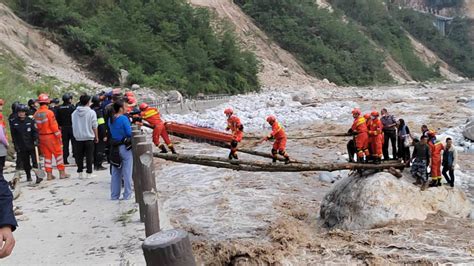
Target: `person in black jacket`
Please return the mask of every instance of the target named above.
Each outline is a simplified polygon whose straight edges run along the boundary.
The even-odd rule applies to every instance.
[[[69,144],[71,141],[73,153],[73,157],[75,154],[75,147],[76,143],[75,139],[73,135],[72,122],[72,114],[75,110],[75,106],[72,103],[73,96],[69,93],[67,93],[62,96],[63,104],[57,107],[55,114],[58,124],[61,129],[63,148],[63,157],[65,165],[69,164],[68,160],[69,154]]]
[[[105,170],[108,168],[103,167],[102,164],[104,160],[105,144],[106,146],[107,137],[105,120],[101,106],[101,101],[99,95],[92,96],[92,103],[91,107],[96,113],[98,125],[98,133],[99,141],[95,143],[94,158],[94,166],[96,171]]]
[[[13,202],[13,197],[7,183],[2,174],[0,177],[0,259],[6,257],[10,255],[15,245],[15,240],[12,233],[17,227],[17,223],[14,214],[12,200]]]
[[[19,105],[17,109],[17,118],[12,121],[11,126],[11,133],[14,145],[17,152],[17,157],[21,162],[25,171],[27,177],[27,181],[32,181],[31,174],[32,165],[30,163],[30,159],[32,163],[34,168],[38,168],[38,163],[36,159],[35,148],[38,144],[38,133],[35,126],[35,121],[28,117],[27,118],[28,108],[26,105]],[[36,183],[39,183],[43,180],[37,176]]]
[[[12,103],[11,110],[12,111],[8,118],[8,123],[11,131],[12,125],[12,121],[17,118],[17,108],[20,104],[20,102],[16,101]],[[24,168],[23,167],[20,160],[17,155],[16,160],[16,164],[15,168],[16,170],[20,170]],[[15,147],[15,151],[17,151],[16,146]]]
[[[34,118],[33,117],[37,110],[36,103],[37,102],[33,99],[29,99],[27,104],[29,109],[28,108],[28,112],[27,114],[30,118]]]

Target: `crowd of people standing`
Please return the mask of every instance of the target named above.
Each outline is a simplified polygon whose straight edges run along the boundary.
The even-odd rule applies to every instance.
[[[357,155],[357,162],[362,163],[372,162],[378,164],[383,161],[392,160],[399,160],[404,163],[407,167],[411,167],[410,171],[412,175],[416,180],[415,185],[420,185],[423,191],[429,186],[431,187],[442,186],[442,176],[444,176],[449,186],[454,187],[454,167],[456,166],[457,152],[451,138],[447,138],[445,144],[438,140],[435,131],[429,129],[426,125],[422,125],[421,130],[421,137],[418,139],[414,137],[404,119],[397,119],[384,108],[380,111],[381,117],[379,119],[379,112],[373,111],[362,116],[360,109],[357,108],[352,111],[354,121],[348,132],[354,136],[353,140],[349,141],[347,146],[349,155],[349,161],[354,162],[354,156]],[[392,147],[392,157],[390,157],[389,150],[389,143]],[[410,155],[410,147],[413,147],[413,151]],[[428,175],[432,176],[429,184]]]
[[[123,94],[120,89],[114,89],[108,92],[102,92],[96,95],[81,94],[76,104],[73,100],[73,95],[67,92],[63,96],[61,105],[56,99],[51,100],[47,94],[40,94],[37,99],[30,99],[26,105],[19,102],[13,102],[8,122],[16,154],[16,171],[25,171],[27,182],[33,182],[32,171],[39,170],[39,154],[43,156],[47,182],[57,178],[53,173],[53,165],[59,171],[59,179],[65,179],[71,177],[66,171],[66,165],[73,166],[70,161],[71,156],[75,159],[77,178],[93,178],[93,171],[108,170],[102,165],[106,161],[110,162],[111,185],[111,200],[118,200],[123,186],[123,194],[122,199],[127,200],[132,196],[131,182],[132,178],[131,131],[131,123],[141,121],[142,117],[153,126],[153,141],[163,152],[167,152],[166,148],[160,143],[160,136],[164,139],[170,150],[175,153],[174,148],[166,132],[158,110],[143,103],[138,108],[135,96],[130,90]],[[2,172],[9,145],[7,134],[7,126],[2,116],[0,130],[0,169]],[[35,183],[41,183],[44,179],[36,174]],[[2,111],[4,102],[0,99],[0,111]]]

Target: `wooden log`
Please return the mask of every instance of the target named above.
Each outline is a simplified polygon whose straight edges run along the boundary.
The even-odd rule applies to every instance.
[[[186,231],[179,229],[174,229],[170,230],[162,231],[146,238],[142,245],[143,250],[147,266],[154,266],[158,265],[163,266],[195,266],[196,264],[192,251],[192,247],[188,235]]]
[[[249,149],[242,148],[238,148],[238,152],[244,153],[248,154],[262,157],[271,159],[273,158],[271,154],[266,152],[261,152]],[[224,148],[230,149],[230,145],[228,144],[220,143],[208,143],[211,145]],[[308,163],[310,162],[305,162],[294,160],[293,159],[289,162],[293,163],[302,164]],[[279,161],[285,161],[285,160],[282,156],[278,156],[277,159]]]
[[[320,134],[316,134],[299,136],[290,136],[292,135],[287,136],[287,139],[308,139],[315,138],[334,137],[342,137],[353,136],[352,134],[346,133],[324,133]],[[264,138],[260,136],[259,136],[245,136],[244,139],[253,140],[260,140]]]
[[[137,144],[136,148],[137,154],[139,157],[139,161],[137,165],[137,172],[141,181],[141,189],[143,204],[145,215],[145,232],[147,237],[152,235],[160,231],[160,224],[159,217],[158,202],[156,184],[154,173],[153,154],[153,147],[151,143],[142,142]]]
[[[138,171],[139,163],[139,155],[137,149],[137,147],[138,143],[145,142],[146,140],[146,136],[141,134],[133,136],[132,143],[133,165],[132,173],[132,177],[134,184],[134,189],[136,202],[139,204],[140,220],[141,222],[145,222],[145,209],[143,199],[143,195],[141,185],[141,174],[136,171]],[[132,136],[134,132],[132,130]],[[137,132],[141,133],[140,131]]]
[[[276,164],[242,160],[229,160],[225,158],[216,157],[201,155],[197,156],[193,155],[177,154],[178,155],[170,154],[153,153],[153,156],[159,158],[178,162],[216,167],[219,168],[226,168],[240,171],[265,172],[294,172],[317,171],[328,171],[347,170],[372,169],[376,170],[389,169],[390,167],[397,168],[404,167],[404,164],[398,162],[379,164],[351,163],[325,163],[317,164],[313,163],[309,164]]]

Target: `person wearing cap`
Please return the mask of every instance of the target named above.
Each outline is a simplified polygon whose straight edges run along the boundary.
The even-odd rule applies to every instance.
[[[290,164],[290,158],[287,152],[286,153],[286,148],[287,138],[285,130],[281,124],[279,123],[274,115],[270,115],[265,119],[272,128],[272,132],[261,141],[268,141],[273,139],[275,140],[271,151],[272,157],[272,162],[276,164],[278,157],[278,153],[285,158],[285,164]]]
[[[364,162],[364,155],[367,159],[370,155],[368,147],[368,135],[367,124],[365,118],[361,114],[360,109],[356,108],[352,110],[352,115],[354,119],[353,123],[351,127],[348,131],[349,134],[353,134],[355,137],[355,143],[356,145],[358,162]]]
[[[64,179],[70,177],[65,171],[63,156],[61,134],[59,127],[54,114],[48,107],[50,100],[48,94],[40,94],[37,101],[40,105],[40,107],[34,115],[35,122],[39,136],[39,146],[41,151],[44,156],[45,164],[45,170],[47,174],[47,180],[52,180],[56,178],[52,173],[52,157],[54,156],[56,160],[56,164],[60,174],[60,179]]]
[[[229,160],[236,159],[238,159],[237,152],[237,148],[238,144],[242,141],[244,135],[243,130],[243,126],[240,119],[235,115],[233,109],[231,108],[227,108],[223,111],[227,118],[227,125],[226,130],[232,132],[233,139],[230,144],[231,149],[230,150],[229,157],[228,155]]]
[[[32,164],[34,168],[38,168],[35,151],[35,146],[38,146],[38,133],[36,129],[34,120],[28,117],[27,115],[29,108],[25,105],[21,104],[17,109],[17,118],[12,121],[11,134],[12,134],[13,142],[17,151],[17,156],[22,163],[25,172],[27,177],[27,181],[32,181],[31,174]],[[40,183],[43,179],[38,177],[37,176],[36,183]]]
[[[27,104],[29,109],[27,115],[31,118],[33,118],[33,116],[36,112],[37,110],[36,101],[33,99],[29,99]]]
[[[69,160],[70,142],[71,144],[74,157],[75,155],[76,145],[76,141],[73,134],[72,121],[72,115],[76,108],[72,103],[73,96],[69,93],[65,93],[62,97],[63,103],[57,107],[56,112],[56,118],[59,126],[61,130],[63,150],[64,162],[65,166],[69,164],[68,158]]]

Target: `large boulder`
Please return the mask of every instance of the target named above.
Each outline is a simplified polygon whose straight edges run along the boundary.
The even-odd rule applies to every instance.
[[[367,177],[347,177],[338,182],[325,197],[321,205],[320,216],[325,225],[331,228],[338,228],[347,230],[368,229],[381,226],[391,222],[417,219],[418,220],[425,220],[429,214],[442,212],[450,216],[467,218],[470,214],[473,206],[462,190],[445,186],[432,188],[422,192],[419,187],[412,184],[412,178],[405,176],[400,180],[388,173],[381,172]]]
[[[167,93],[167,98],[168,102],[179,103],[183,102],[183,98],[182,94],[178,91],[176,90],[172,90]]]
[[[463,132],[463,136],[468,139],[472,141],[474,141],[474,117],[470,117],[472,118],[468,119],[468,123],[466,124],[464,129]]]

